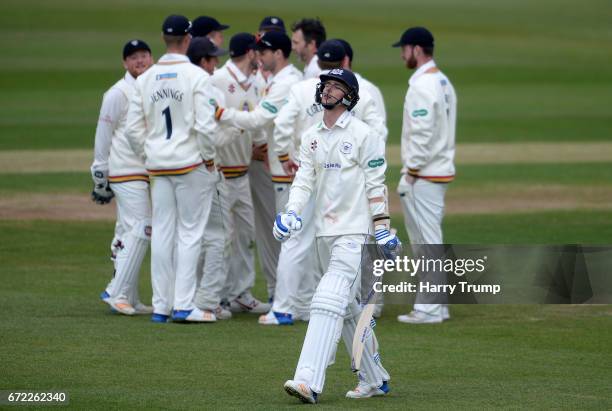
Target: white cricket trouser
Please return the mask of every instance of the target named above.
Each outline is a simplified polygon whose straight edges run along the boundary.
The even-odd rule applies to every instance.
[[[196,294],[195,303],[198,308],[205,310],[214,311],[217,307],[223,297],[223,292],[227,279],[228,267],[226,264],[226,258],[229,254],[230,248],[230,243],[226,227],[226,223],[223,212],[223,197],[221,193],[224,189],[226,183],[220,173],[220,180],[217,182],[211,205],[211,210],[209,214],[205,229],[205,234],[202,243],[202,251],[198,267],[198,272],[201,276]]]
[[[277,279],[272,310],[281,313],[288,313],[298,317],[304,317],[308,313],[316,285],[321,277],[321,272],[317,267],[315,248],[315,225],[313,221],[315,201],[315,197],[311,196],[300,216],[303,222],[303,228],[281,244],[281,248],[277,270]]]
[[[189,310],[194,308],[194,301],[196,287],[198,258],[201,252],[201,244],[205,227],[211,207],[212,199],[218,177],[218,171],[210,172],[202,165],[187,174],[180,175],[156,176],[152,178],[152,203],[153,207],[151,249],[152,253],[151,263],[153,290],[153,305],[155,313],[169,315],[172,310]]]
[[[444,214],[444,198],[448,185],[443,183],[435,183],[419,178],[412,185],[407,183],[403,174],[398,187],[405,219],[405,225],[411,244],[443,244],[442,227],[442,221]],[[433,315],[441,315],[441,304],[432,304],[439,296],[431,296],[421,293],[417,293],[415,301],[414,309]],[[428,273],[427,281],[439,284],[445,283],[447,276],[443,273]]]
[[[240,177],[227,179],[221,193],[223,213],[223,219],[226,223],[226,233],[231,244],[230,252],[227,256],[226,261],[228,271],[225,296],[230,302],[243,293],[251,290],[255,282],[254,242],[255,237],[254,213],[248,174]]]
[[[149,244],[148,238],[141,242],[143,238],[147,237],[145,233],[136,232],[139,226],[150,226],[151,214],[151,203],[149,185],[146,181],[130,181],[121,183],[111,183],[111,188],[115,195],[117,216],[114,241],[119,239],[123,245],[116,252],[115,265],[116,271],[115,276],[106,288],[106,292],[112,297],[126,297],[133,306],[139,301],[138,290],[138,275],[142,261]]]
[[[323,390],[326,368],[334,363],[337,346],[342,335],[351,358],[354,333],[361,310],[356,301],[356,295],[360,278],[362,246],[366,240],[367,235],[345,235],[333,237],[316,237],[316,249],[319,269],[324,272],[313,298],[309,323],[294,380],[306,382],[313,391],[319,393]],[[373,385],[381,386],[383,379],[389,380],[389,376],[380,363],[380,356],[369,349],[365,349],[359,378]],[[370,339],[375,335],[372,331]],[[371,342],[365,346],[373,346]]]
[[[280,250],[280,243],[274,239],[272,232],[272,227],[276,213],[275,212],[275,193],[274,188],[269,171],[266,169],[263,161],[253,160],[249,167],[249,180],[251,188],[252,198],[255,219],[255,230],[256,246],[259,259],[262,270],[266,279],[269,298],[273,298],[276,281],[276,272]]]

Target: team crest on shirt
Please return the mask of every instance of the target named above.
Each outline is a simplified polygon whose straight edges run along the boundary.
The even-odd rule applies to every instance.
[[[344,154],[350,154],[352,150],[352,144],[348,142],[344,141],[346,142],[343,142],[340,148],[340,151]]]
[[[236,89],[234,84],[233,83],[228,86],[228,92],[233,94],[233,92],[234,94]]]
[[[311,150],[311,151],[315,151],[317,148],[318,143],[316,139],[312,141],[310,146]]]

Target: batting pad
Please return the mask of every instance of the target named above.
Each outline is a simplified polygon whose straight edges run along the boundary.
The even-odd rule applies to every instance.
[[[138,280],[138,276],[142,262],[149,246],[151,231],[151,219],[145,219],[139,221],[125,237],[124,246],[117,256],[117,268],[114,285],[114,292],[110,296],[117,297],[131,297],[136,294],[134,290],[137,286]]]

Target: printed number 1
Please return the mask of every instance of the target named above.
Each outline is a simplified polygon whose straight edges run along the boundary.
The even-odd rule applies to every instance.
[[[162,111],[162,113],[165,117],[167,131],[167,135],[166,139],[170,139],[172,134],[172,123],[170,111],[170,107],[168,106],[167,108]]]

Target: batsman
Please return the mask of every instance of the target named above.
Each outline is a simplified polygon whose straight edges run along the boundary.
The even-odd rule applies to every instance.
[[[307,224],[315,224],[318,269],[324,273],[314,295],[311,305],[310,320],[294,378],[285,383],[284,388],[291,395],[307,403],[316,403],[324,387],[326,368],[334,362],[338,342],[342,334],[350,355],[361,309],[357,301],[362,253],[362,247],[374,233],[377,243],[386,255],[391,255],[400,246],[399,239],[389,231],[390,222],[386,198],[384,145],[374,130],[350,113],[359,100],[359,86],[355,76],[350,70],[338,68],[320,76],[321,82],[317,85],[315,99],[324,109],[323,120],[308,129],[303,135],[299,155],[299,168],[292,186],[285,212],[279,213],[274,222],[273,233],[278,240],[284,241]],[[380,357],[373,351],[372,344],[365,344],[357,388],[346,393],[348,398],[363,398],[385,395],[389,390],[388,383],[389,375],[380,362]],[[311,195],[316,199],[313,221],[302,221],[300,216]],[[369,338],[375,338],[372,332]]]

